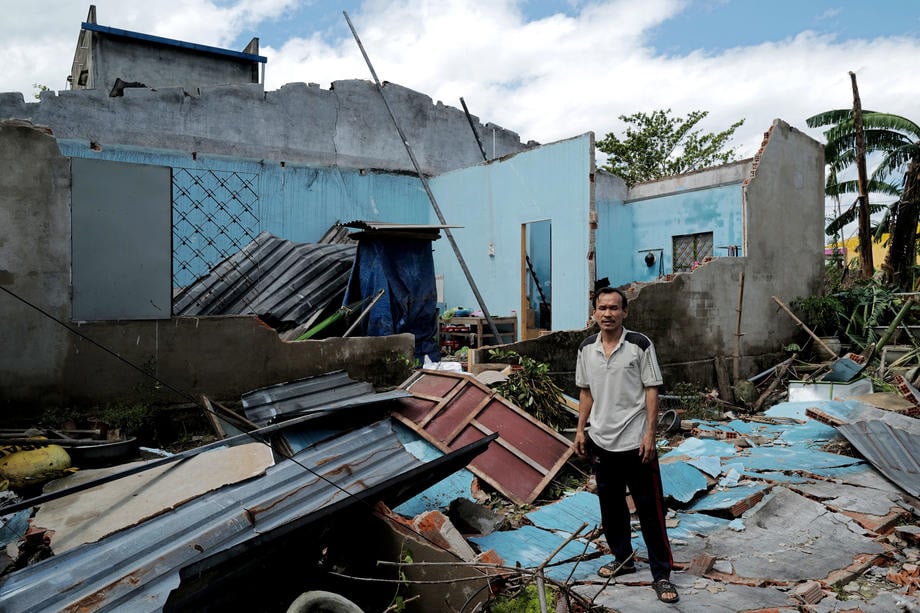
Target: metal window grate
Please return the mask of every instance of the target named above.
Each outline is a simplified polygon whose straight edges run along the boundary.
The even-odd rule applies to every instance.
[[[673,236],[673,272],[688,272],[692,270],[694,262],[701,262],[705,257],[713,255],[714,240],[712,232]]]
[[[200,169],[173,168],[173,288],[183,288],[200,276],[208,273],[213,266],[251,242],[259,234],[258,203],[258,174]]]

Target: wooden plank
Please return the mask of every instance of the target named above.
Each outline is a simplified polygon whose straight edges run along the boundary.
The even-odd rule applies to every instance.
[[[532,468],[541,475],[547,474],[547,469],[531,458],[500,437],[496,442]],[[494,432],[480,423],[474,420],[469,423],[481,432],[486,436],[490,435]]]
[[[420,425],[424,426],[432,421],[442,410],[446,406],[454,400],[458,394],[462,393],[463,387],[459,382],[454,382],[454,383],[450,390],[446,395],[442,397],[440,401],[423,421]]]
[[[418,419],[421,410],[408,405],[402,413],[398,408],[393,416],[444,452],[482,438],[487,433],[498,432],[501,436],[470,464],[469,469],[480,478],[517,504],[529,504],[543,491],[573,453],[569,440],[501,396],[487,386],[468,375],[441,371],[425,371],[410,380],[409,393],[413,393],[411,387],[419,386],[419,380],[432,379],[437,381],[424,381],[420,387],[430,394],[431,389],[450,390],[422,420]],[[426,398],[420,402],[434,402],[437,400]],[[445,380],[455,382],[454,386],[448,385]]]
[[[92,543],[110,534],[166,512],[207,492],[263,474],[266,469],[274,464],[272,450],[262,442],[242,445],[208,451],[178,463],[160,466],[42,504],[35,517],[36,524],[54,531],[52,546],[55,553],[59,554],[85,543]],[[54,482],[50,487],[52,491],[91,481],[102,476],[123,471],[126,467],[145,464],[139,463],[92,470],[84,470]]]
[[[476,417],[488,406],[492,399],[490,396],[485,396],[479,403],[472,407],[469,412],[462,421],[449,435],[445,440],[449,445],[453,442],[464,428],[470,423],[474,422]],[[492,432],[485,432],[486,436]]]

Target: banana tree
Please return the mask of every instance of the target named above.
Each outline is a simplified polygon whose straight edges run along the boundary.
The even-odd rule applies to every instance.
[[[892,114],[862,110],[861,114],[865,143],[865,153],[880,158],[866,184],[866,192],[890,195],[898,198],[890,205],[885,221],[890,234],[889,248],[882,268],[887,283],[901,289],[913,290],[913,270],[916,258],[917,225],[920,218],[920,126],[906,118]],[[834,176],[855,165],[859,155],[853,109],[839,109],[818,114],[805,120],[810,127],[832,126],[824,133],[827,140],[825,147],[825,158]],[[826,185],[826,195],[860,194],[859,180],[845,180]],[[861,245],[860,249],[871,249],[871,245]]]

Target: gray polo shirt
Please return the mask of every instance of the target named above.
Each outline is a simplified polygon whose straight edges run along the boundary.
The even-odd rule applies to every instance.
[[[641,333],[629,331],[624,328],[619,343],[608,359],[605,355],[600,334],[594,334],[583,341],[578,350],[576,366],[576,386],[590,389],[594,401],[588,421],[590,427],[588,434],[599,447],[611,451],[624,451],[638,448],[647,428],[647,416],[645,398],[645,387],[659,387],[663,382],[654,347],[650,339]]]

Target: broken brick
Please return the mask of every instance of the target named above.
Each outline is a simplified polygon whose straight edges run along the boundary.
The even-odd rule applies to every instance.
[[[702,553],[693,559],[688,567],[686,572],[693,575],[704,576],[712,569],[716,559],[714,556],[706,553]]]
[[[817,604],[825,595],[820,582],[811,580],[813,581],[807,581],[796,586],[793,591],[794,595],[800,598],[807,604]]]

